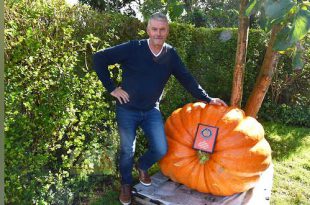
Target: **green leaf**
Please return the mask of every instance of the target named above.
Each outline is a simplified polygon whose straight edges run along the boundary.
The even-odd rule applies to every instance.
[[[246,8],[245,13],[246,16],[249,16],[257,4],[257,0],[250,0]]]
[[[172,21],[173,19],[173,21],[180,17],[184,10],[184,4],[179,2],[179,1],[174,0],[170,0],[169,2],[168,0],[168,7],[169,15]]]
[[[306,6],[310,7],[310,2],[304,1],[303,0],[302,6]]]
[[[294,70],[301,70],[303,68],[304,64],[303,60],[302,59],[302,55],[303,53],[301,49],[296,49],[293,55],[292,66]]]
[[[267,0],[264,6],[266,17],[270,19],[272,22],[272,20],[280,18],[284,16],[290,11],[292,7],[296,5],[296,3],[291,0],[280,0],[282,1]]]
[[[274,50],[281,51],[287,50],[287,49],[292,47],[309,32],[310,26],[310,12],[305,10],[299,10],[294,21],[292,26],[288,26],[283,29],[278,33],[276,41],[273,48]]]
[[[310,26],[310,12],[306,10],[299,10],[299,12],[298,12],[294,22],[293,25],[293,29],[291,39],[291,41],[295,43],[301,39],[309,32]]]
[[[276,40],[273,47],[274,50],[281,51],[287,50],[289,48],[293,46],[293,43],[289,40],[291,39],[290,37],[292,32],[292,28],[291,26],[287,26],[281,30],[277,35]]]

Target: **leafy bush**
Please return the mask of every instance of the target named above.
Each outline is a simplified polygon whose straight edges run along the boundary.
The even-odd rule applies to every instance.
[[[6,45],[5,54],[5,107],[6,111],[5,130],[6,137],[5,144],[5,176],[6,204],[68,204],[74,200],[74,195],[79,192],[79,187],[73,186],[87,179],[88,174],[98,172],[106,174],[115,174],[114,159],[118,143],[114,119],[114,113],[111,109],[112,103],[107,103],[107,95],[95,73],[90,71],[84,64],[84,56],[88,56],[87,47],[94,45],[100,40],[92,35],[84,35],[77,38],[75,28],[76,18],[75,12],[87,13],[89,9],[82,7],[77,11],[68,7],[61,1],[54,1],[53,5],[39,1],[8,1],[5,8],[5,41]],[[108,30],[108,35],[113,36],[113,31]],[[84,67],[80,67],[82,61]]]
[[[267,102],[266,102],[262,108],[260,112],[260,117],[269,121],[273,121],[278,122],[285,124],[287,124],[299,126],[310,127],[310,107],[306,107],[298,105],[292,106],[285,104],[279,105]]]

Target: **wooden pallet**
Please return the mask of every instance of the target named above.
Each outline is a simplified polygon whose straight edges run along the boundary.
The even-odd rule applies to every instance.
[[[152,185],[147,187],[139,183],[133,187],[133,201],[132,205],[224,205],[269,205],[270,203],[270,198],[272,185],[273,173],[273,166],[271,165],[262,175],[259,182],[255,187],[251,189],[246,192],[236,194],[229,196],[216,196],[209,194],[199,192],[191,189],[181,184],[171,181],[160,172],[157,173],[151,176],[152,180]]]

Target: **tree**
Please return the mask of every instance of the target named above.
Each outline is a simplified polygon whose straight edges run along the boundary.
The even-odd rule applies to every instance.
[[[239,4],[238,1],[232,0],[183,0],[184,6],[186,13],[183,17],[183,20],[187,23],[191,23],[198,27],[237,27],[238,23],[238,8]]]
[[[247,46],[248,41],[249,25],[249,18],[245,13],[246,7],[248,3],[248,0],[243,0],[240,2],[239,17],[238,38],[237,44],[237,48],[235,62],[234,73],[232,89],[232,93],[230,102],[232,106],[242,107],[241,106],[243,90],[244,73],[246,60]]]
[[[125,13],[132,16],[136,16],[136,12],[135,11],[132,7],[130,3],[135,2],[139,5],[141,5],[141,1],[139,0],[118,0],[114,1],[106,0],[79,0],[80,3],[89,5],[89,6],[100,11],[108,11],[119,12],[122,10],[120,9],[125,9],[124,12]]]
[[[140,12],[142,13],[144,19],[148,19],[153,13],[159,11],[165,14],[167,14],[167,12],[166,8],[167,2],[165,1],[161,1],[145,0],[141,6],[140,8]]]
[[[236,27],[238,23],[238,3],[233,0],[222,0],[218,1],[214,0],[175,0],[160,0],[162,1],[145,0],[141,6],[140,10],[143,15],[144,19],[148,19],[151,14],[157,11],[160,11],[168,15],[171,21],[175,21],[180,22],[193,24],[197,27]]]
[[[245,109],[246,114],[253,117],[256,117],[269,87],[275,70],[277,66],[279,55],[286,52],[289,52],[293,54],[293,68],[301,68],[303,64],[301,58],[301,46],[297,46],[302,38],[309,32],[310,26],[310,14],[309,10],[310,4],[308,1],[286,0],[279,1],[271,0],[250,0],[246,10],[246,15],[248,15],[254,11],[260,13],[259,20],[261,27],[271,34],[260,72],[258,76],[253,90],[246,104]],[[242,37],[246,39],[246,36]]]

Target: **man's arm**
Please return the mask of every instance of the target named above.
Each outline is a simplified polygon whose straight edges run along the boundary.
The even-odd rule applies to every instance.
[[[131,52],[131,44],[132,43],[128,42],[122,44],[99,51],[93,55],[93,67],[97,74],[100,80],[109,93],[110,93],[116,89],[116,87],[113,82],[110,75],[108,68],[109,65],[113,65],[117,63],[121,64],[127,61],[130,56],[129,56]]]
[[[206,92],[198,83],[191,74],[185,67],[182,61],[174,49],[172,52],[172,54],[173,74],[181,84],[185,87],[188,92],[190,92],[192,96],[200,100],[205,101],[210,104],[222,105],[227,106],[225,102],[218,98],[213,98],[209,96]]]
[[[128,42],[103,50],[99,51],[93,55],[93,67],[97,74],[100,80],[108,92],[113,96],[118,99],[118,100],[121,104],[124,103],[129,102],[129,96],[127,92],[125,91],[120,87],[116,87],[113,82],[111,78],[110,73],[107,66],[112,65],[117,63],[121,64],[125,62],[130,58],[131,50],[132,46],[130,42]]]

